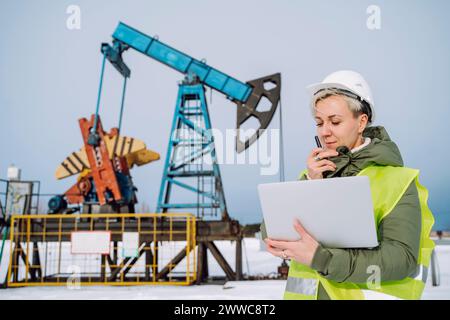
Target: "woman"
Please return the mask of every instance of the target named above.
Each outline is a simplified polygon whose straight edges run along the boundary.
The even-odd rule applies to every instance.
[[[265,239],[268,251],[274,255],[291,261],[285,295],[285,299],[350,299],[385,298],[420,299],[426,280],[427,268],[434,245],[429,236],[434,221],[426,203],[428,192],[418,183],[418,171],[404,167],[400,152],[383,127],[379,126],[370,127],[374,117],[373,101],[369,86],[360,74],[352,71],[338,71],[326,77],[322,83],[308,87],[312,95],[312,110],[316,123],[318,136],[324,148],[314,148],[307,158],[307,169],[300,175],[300,179],[317,179],[361,175],[365,175],[369,177],[377,227],[379,246],[373,249],[350,249],[326,248],[319,243],[297,222],[293,225],[301,237],[300,241],[278,241],[271,239]]]

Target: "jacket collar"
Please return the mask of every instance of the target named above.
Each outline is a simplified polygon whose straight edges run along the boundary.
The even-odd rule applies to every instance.
[[[342,146],[337,148],[339,155],[328,159],[332,161],[336,164],[336,171],[324,171],[324,177],[327,178],[331,177],[352,176],[357,174],[365,168],[372,165],[395,166],[403,166],[403,161],[399,150],[397,146],[390,138],[384,127],[378,126],[376,127],[369,127],[364,130],[363,135],[366,138],[370,138],[370,141],[365,139],[364,147],[356,148],[351,151],[346,147]]]

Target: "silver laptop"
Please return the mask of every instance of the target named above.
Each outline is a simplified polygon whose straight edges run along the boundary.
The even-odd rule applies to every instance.
[[[319,242],[326,247],[333,248],[372,248],[378,246],[376,227],[370,188],[369,178],[365,176],[348,177],[263,184],[258,185],[258,191],[267,233],[269,238],[281,240],[297,240],[301,238],[292,225],[296,217],[308,232]]]

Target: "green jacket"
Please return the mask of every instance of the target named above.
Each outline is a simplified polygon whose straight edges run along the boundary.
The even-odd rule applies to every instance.
[[[417,189],[413,181],[396,206],[388,216],[381,221],[378,231],[379,246],[373,249],[341,249],[327,248],[320,245],[314,255],[311,267],[328,279],[338,282],[345,282],[364,283],[368,278],[367,268],[372,265],[379,265],[381,270],[381,281],[401,280],[408,276],[412,276],[416,270],[420,244],[421,220],[421,212]],[[382,126],[366,128],[363,135],[371,138],[370,144],[354,153],[348,152],[340,152],[338,156],[330,158],[337,166],[335,171],[325,172],[324,178],[355,176],[363,169],[370,165],[403,166],[403,161],[398,148]],[[329,299],[323,287],[319,285],[318,299]],[[261,226],[262,237],[266,237],[264,222]],[[300,180],[307,179],[303,175]]]

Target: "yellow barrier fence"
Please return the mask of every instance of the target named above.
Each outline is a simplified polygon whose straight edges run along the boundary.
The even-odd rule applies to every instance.
[[[135,214],[114,214],[37,215],[14,215],[11,220],[10,243],[10,258],[7,285],[11,287],[24,286],[60,286],[65,285],[69,287],[88,285],[191,285],[196,279],[196,219],[194,215],[178,213],[168,214],[151,213]]]

